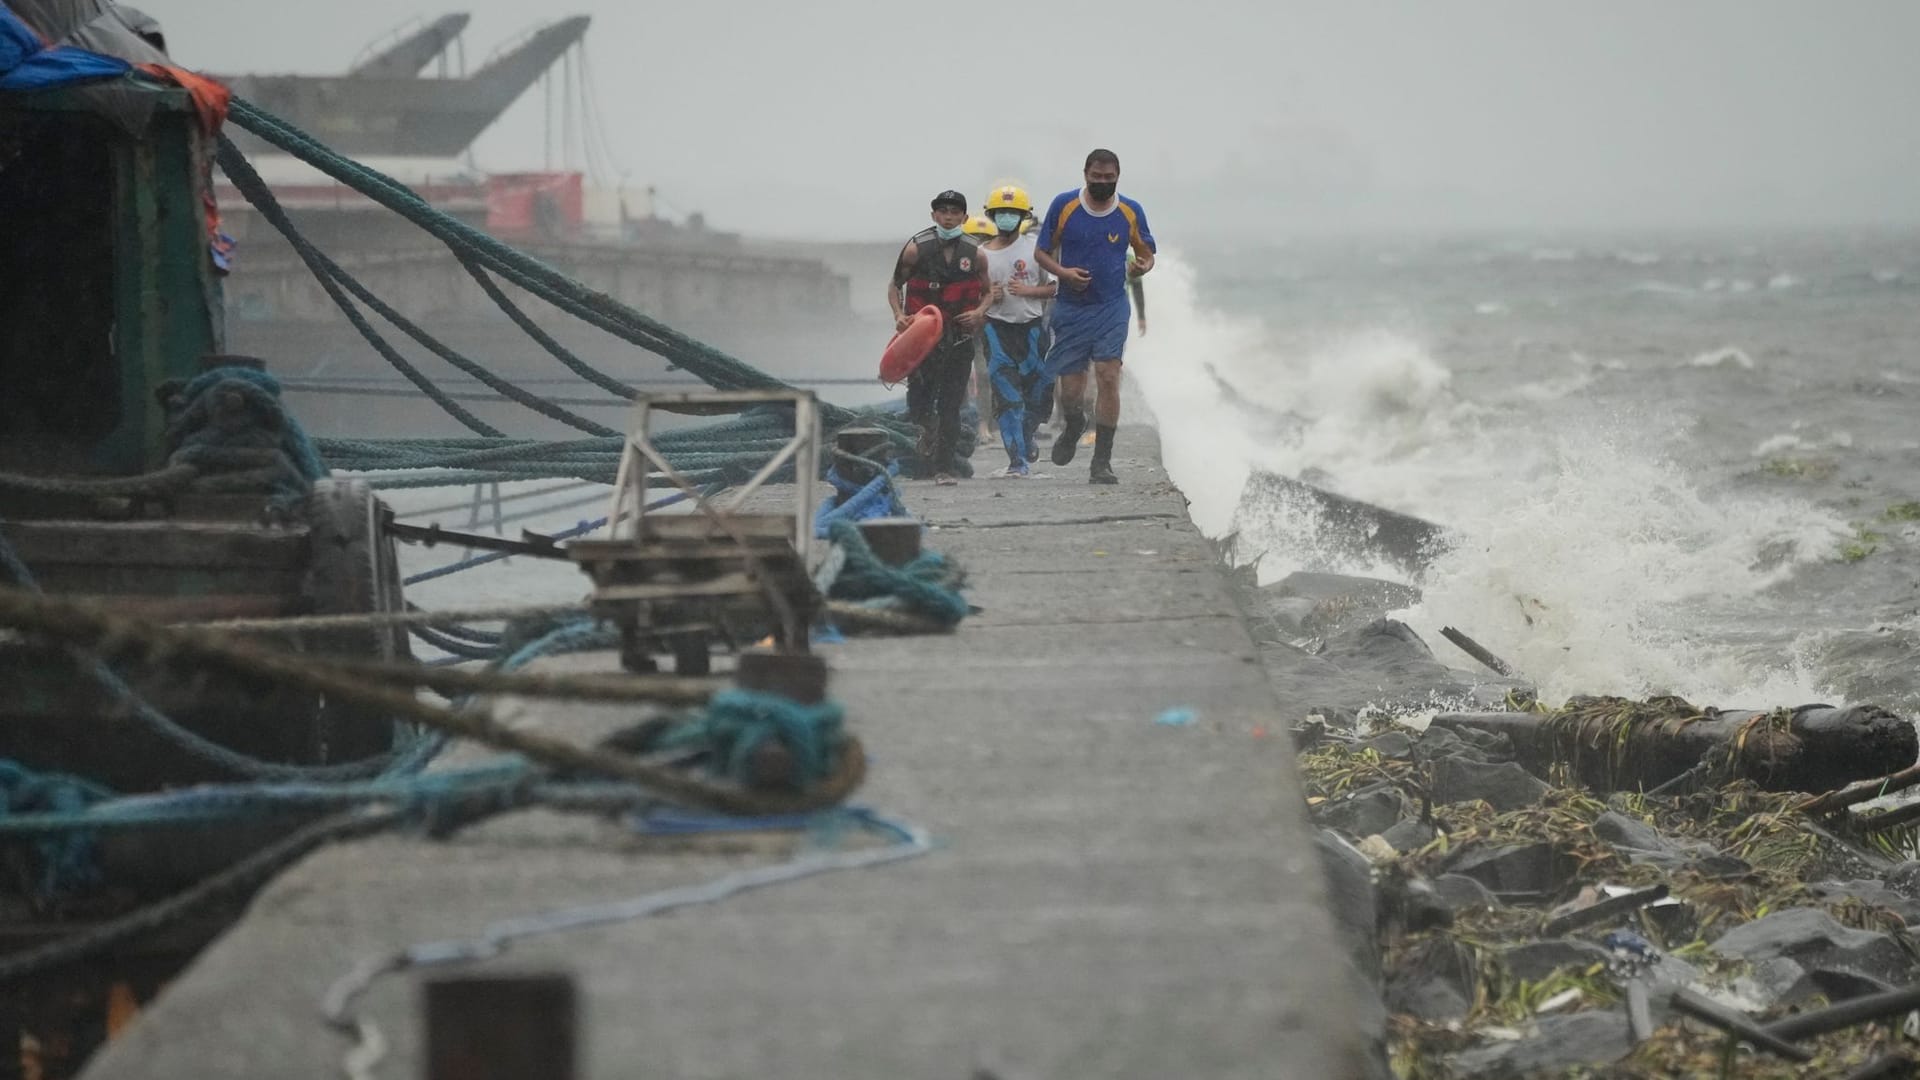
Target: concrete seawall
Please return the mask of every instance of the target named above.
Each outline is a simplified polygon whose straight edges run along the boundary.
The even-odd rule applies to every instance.
[[[582,1076],[849,1080],[1074,1078],[1336,1080],[1365,1075],[1357,995],[1334,929],[1276,698],[1211,550],[1161,469],[1151,430],[1121,432],[1118,489],[1087,486],[1084,461],[1044,479],[907,486],[910,508],[932,527],[926,542],[966,566],[979,613],[951,637],[865,638],[820,649],[834,669],[832,688],[873,758],[859,802],[929,830],[940,849],[901,864],[817,877],[657,918],[527,940],[501,959],[451,970],[561,970],[576,978],[582,1001]],[[523,810],[439,841],[398,835],[326,849],[285,874],[84,1074],[92,1080],[337,1075],[348,1043],[320,1022],[319,1003],[329,984],[356,962],[418,941],[464,937],[499,918],[688,885],[780,859],[793,840],[776,836],[660,848],[612,821]],[[419,973],[384,978],[359,1004],[392,1044],[380,1076],[420,1076]],[[630,711],[507,701],[503,714],[584,741],[633,720]],[[554,660],[555,666],[612,670],[610,653]],[[1191,710],[1190,725],[1156,722],[1173,708]]]

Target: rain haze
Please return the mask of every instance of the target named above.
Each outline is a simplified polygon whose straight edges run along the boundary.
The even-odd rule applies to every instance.
[[[21,1074],[67,1080],[248,1080],[260,1076],[543,1076],[1322,1078],[1706,1075],[1714,1059],[1771,1069],[1695,1019],[1734,1014],[1824,1075],[1886,1075],[1916,1052],[1897,1015],[1817,1034],[1920,985],[1920,810],[1910,810],[1920,741],[1920,0],[1159,0],[993,5],[860,0],[131,0],[165,32],[103,0],[0,0],[0,587],[0,927]],[[1123,159],[1117,191],[1081,172],[1094,147]],[[209,155],[220,93],[184,65],[240,92]]]
[[[1086,148],[1109,145],[1123,155],[1126,188],[1151,201],[1163,229],[1192,235],[1312,228],[1649,226],[1864,223],[1920,220],[1920,132],[1906,118],[1920,87],[1910,43],[1920,39],[1920,6],[1895,0],[1861,0],[1834,10],[1803,2],[1413,3],[1019,5],[1017,20],[914,15],[896,3],[638,5],[581,0],[540,12],[498,0],[451,0],[439,7],[350,0],[321,4],[149,0],[181,61],[216,73],[335,72],[401,18],[471,11],[465,46],[471,63],[534,22],[578,12],[594,17],[586,43],[610,144],[631,186],[656,185],[666,206],[704,211],[716,226],[766,236],[888,239],[924,216],[927,196],[946,186],[977,192],[999,178],[1020,178],[1044,193],[1071,185]],[[542,97],[537,87],[478,142],[477,161],[492,170],[543,166]],[[1080,44],[1090,18],[1105,21],[1099,59],[1062,61],[1052,25],[1071,25]]]

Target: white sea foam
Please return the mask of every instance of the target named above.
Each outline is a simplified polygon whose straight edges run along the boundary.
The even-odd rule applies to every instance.
[[[1243,552],[1263,552],[1262,579],[1308,566],[1390,574],[1384,567],[1344,564],[1313,548],[1316,526],[1299,506],[1241,504],[1242,487],[1255,469],[1290,476],[1451,527],[1461,540],[1422,577],[1424,600],[1403,617],[1431,641],[1440,624],[1458,624],[1493,643],[1553,699],[1577,692],[1643,693],[1663,689],[1717,702],[1812,699],[1819,691],[1799,667],[1760,665],[1693,621],[1727,599],[1751,596],[1831,552],[1846,526],[1831,515],[1791,499],[1705,492],[1645,434],[1663,426],[1647,419],[1588,417],[1572,402],[1559,422],[1545,424],[1525,406],[1463,401],[1447,366],[1409,337],[1368,329],[1303,350],[1277,349],[1257,321],[1226,317],[1199,304],[1190,270],[1169,255],[1155,272],[1153,335],[1130,345],[1127,365],[1159,423],[1168,471],[1192,502],[1193,519],[1211,536],[1240,532]],[[1694,361],[1703,366],[1753,366],[1744,352],[1730,347]],[[1592,376],[1583,368],[1570,377],[1568,394]],[[1544,390],[1515,396],[1538,401],[1555,396]]]

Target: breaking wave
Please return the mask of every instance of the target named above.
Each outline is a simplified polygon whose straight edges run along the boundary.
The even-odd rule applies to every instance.
[[[1676,692],[1716,704],[1811,699],[1819,692],[1798,666],[1752,660],[1730,630],[1765,591],[1805,564],[1827,558],[1847,528],[1826,512],[1787,498],[1706,491],[1648,433],[1680,428],[1671,418],[1598,416],[1578,378],[1561,393],[1510,394],[1505,401],[1474,402],[1457,393],[1452,371],[1419,342],[1403,335],[1368,329],[1299,349],[1278,348],[1258,321],[1224,315],[1200,305],[1191,269],[1169,256],[1151,278],[1152,333],[1129,346],[1128,367],[1158,424],[1169,474],[1188,497],[1195,524],[1214,538],[1235,534],[1240,555],[1259,558],[1263,582],[1309,567],[1406,579],[1386,566],[1337,557],[1314,546],[1320,530],[1301,505],[1242,503],[1247,477],[1264,469],[1452,528],[1459,541],[1421,574],[1422,603],[1402,616],[1434,644],[1440,625],[1459,625],[1516,664],[1553,700],[1575,693]],[[1745,353],[1727,348],[1710,362],[1749,367]]]

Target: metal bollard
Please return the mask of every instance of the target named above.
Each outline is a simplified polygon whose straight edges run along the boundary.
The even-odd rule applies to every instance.
[[[913,518],[882,518],[859,522],[858,527],[868,544],[880,560],[890,566],[899,567],[910,562],[921,554],[922,524]]]
[[[829,671],[824,659],[812,655],[751,651],[740,654],[734,680],[740,688],[774,695],[807,705],[825,702]],[[764,789],[792,789],[797,787],[795,761],[787,748],[776,740],[768,740],[754,750],[749,760],[749,786]]]
[[[222,367],[242,367],[259,371],[266,371],[266,362],[259,357],[237,354],[212,353],[199,356],[199,370],[203,373]]]
[[[452,977],[433,980],[425,984],[426,1080],[574,1080],[577,1029],[575,987],[571,976],[563,974]]]
[[[802,704],[818,704],[825,701],[829,674],[826,662],[821,657],[805,654],[789,654],[754,650],[739,654],[735,675],[735,684],[741,688],[780,696]]]
[[[837,450],[884,464],[892,455],[892,444],[886,431],[875,428],[844,428],[835,435],[835,446]]]

